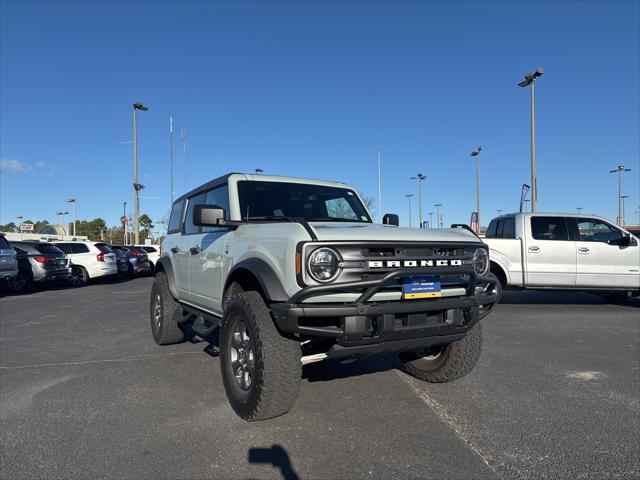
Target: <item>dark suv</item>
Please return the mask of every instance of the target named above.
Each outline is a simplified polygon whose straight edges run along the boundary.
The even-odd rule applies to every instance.
[[[18,261],[18,272],[16,276],[8,279],[7,284],[10,291],[17,292],[21,292],[26,291],[32,288],[34,284],[38,284],[55,281],[67,281],[71,275],[70,263],[66,255],[59,249],[50,243],[33,241],[19,241],[11,243],[16,252]]]

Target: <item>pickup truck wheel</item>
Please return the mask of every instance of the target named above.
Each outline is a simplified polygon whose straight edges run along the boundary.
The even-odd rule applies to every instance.
[[[285,414],[291,409],[298,395],[301,378],[301,351],[299,341],[283,337],[275,326],[269,310],[260,295],[253,290],[234,295],[229,301],[225,312],[220,335],[220,362],[223,381],[227,396],[234,411],[242,418],[248,421],[264,420]]]
[[[78,266],[73,266],[72,269],[71,276],[68,281],[72,287],[81,287],[87,285],[88,281],[89,281],[89,277],[88,273],[84,267]]]
[[[178,343],[183,341],[185,335],[174,318],[176,311],[181,309],[180,305],[173,297],[170,291],[167,278],[165,272],[159,272],[155,277],[151,290],[150,313],[151,329],[154,340],[159,345],[165,345]]]
[[[432,383],[446,383],[461,378],[472,370],[476,364],[480,356],[482,340],[481,326],[478,322],[463,339],[446,345],[432,348],[419,352],[407,352],[399,355],[402,365],[402,370],[415,378]]]

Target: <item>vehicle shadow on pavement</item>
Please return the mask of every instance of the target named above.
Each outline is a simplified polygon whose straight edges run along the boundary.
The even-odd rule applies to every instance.
[[[267,464],[279,469],[283,479],[286,480],[299,480],[299,476],[295,471],[291,463],[290,458],[286,450],[281,445],[275,444],[268,448],[253,447],[248,450],[248,462],[254,464]]]
[[[378,373],[395,369],[393,355],[382,357],[371,357],[347,361],[327,360],[303,366],[302,378],[310,382],[331,381],[337,379],[345,378]]]
[[[544,304],[553,305],[617,305],[635,308],[640,308],[640,297],[633,298],[618,302],[607,301],[605,298],[598,294],[585,292],[576,292],[538,291],[532,290],[530,291],[504,291],[500,300],[500,304],[516,305],[521,304],[544,305]]]

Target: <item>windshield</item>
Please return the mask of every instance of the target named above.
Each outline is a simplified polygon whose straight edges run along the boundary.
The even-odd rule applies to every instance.
[[[319,185],[260,181],[242,181],[237,184],[242,218],[256,219],[301,218],[307,221],[327,221],[372,223],[365,208],[353,190]]]

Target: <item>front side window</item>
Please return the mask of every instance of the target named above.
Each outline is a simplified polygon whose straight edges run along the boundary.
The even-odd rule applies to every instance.
[[[202,227],[196,226],[193,223],[193,211],[195,206],[201,204],[205,204],[206,193],[202,193],[200,194],[189,198],[187,208],[186,217],[184,221],[184,234],[191,234],[200,233]]]
[[[531,226],[533,238],[537,240],[549,240],[564,241],[569,240],[567,227],[564,217],[547,217],[537,216],[535,217],[531,217]]]
[[[4,236],[0,236],[0,249],[9,249],[11,248],[8,242],[5,238]]]
[[[225,219],[229,220],[229,195],[228,186],[227,185],[211,190],[206,193],[205,200],[206,205],[214,205],[223,208],[225,212]],[[207,232],[214,231],[217,227],[210,226],[201,227],[202,232]]]
[[[606,243],[619,240],[623,237],[621,231],[610,225],[600,220],[579,218],[577,220],[577,224],[579,235],[579,240],[587,242],[601,242]]]
[[[319,185],[260,181],[242,181],[237,183],[242,219],[266,219],[282,217],[300,218],[307,221],[371,223],[371,219],[363,205],[353,190],[343,188]]]

